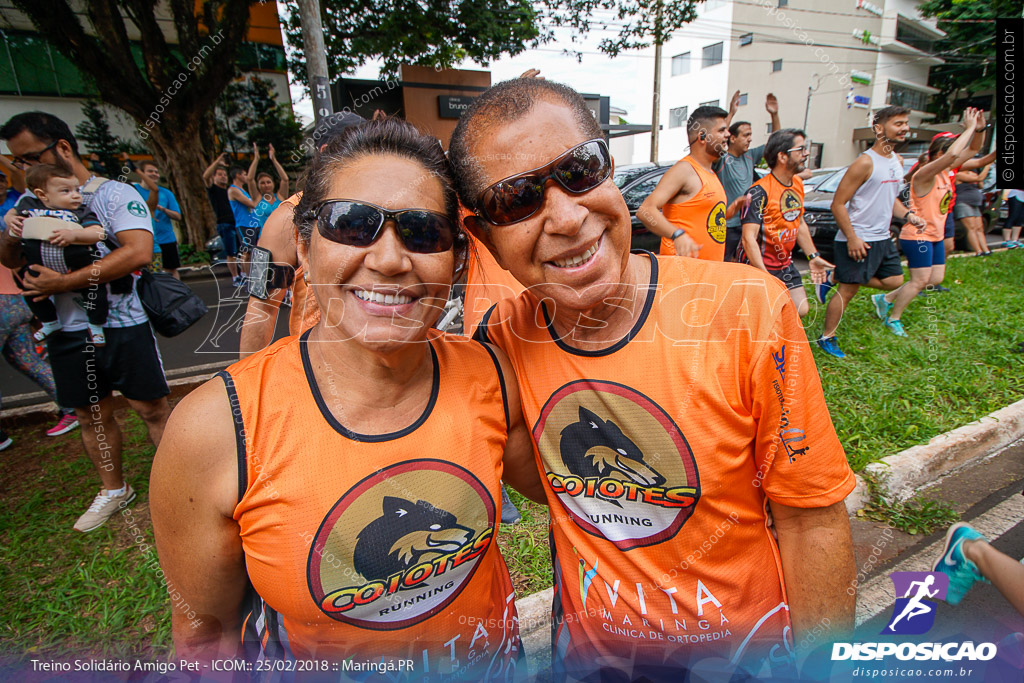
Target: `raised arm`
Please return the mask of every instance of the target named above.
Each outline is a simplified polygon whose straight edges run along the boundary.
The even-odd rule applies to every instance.
[[[191,610],[172,607],[172,633],[177,657],[193,661],[238,657],[244,594],[247,583],[239,527],[232,517],[238,498],[238,464],[233,417],[225,385],[221,378],[214,378],[185,397],[171,414],[162,440],[153,461],[149,493],[150,511],[160,563],[167,580],[183,597],[178,605],[189,605]]]
[[[146,202],[151,214],[155,212],[158,206],[159,198],[159,189],[156,183],[151,180],[147,175],[137,172],[136,175],[138,175],[142,184],[148,191]]]
[[[207,168],[203,171],[203,178],[204,184],[208,187],[213,184],[213,176],[217,167],[221,165],[225,165],[225,157],[227,156],[227,152],[225,151],[215,158]]]
[[[731,96],[728,112],[726,119],[726,127],[730,126],[735,115],[738,110],[740,99],[740,91],[738,90]]]
[[[772,133],[780,129],[781,125],[778,113],[779,111],[779,106],[778,101],[775,95],[769,92],[766,98],[765,108],[771,116]]]
[[[253,158],[247,172],[249,194],[253,198],[257,197],[259,194],[258,186],[255,177],[258,166],[259,158],[259,153],[257,144],[253,142]]]
[[[289,178],[285,170],[276,158],[276,154],[273,145],[269,145],[268,155],[279,177],[279,182],[277,194],[277,198],[281,201],[285,201],[289,196]]]
[[[996,160],[997,152],[998,151],[994,150],[983,157],[975,159],[970,159],[964,162],[960,167],[961,171],[973,171],[987,166],[993,163]]]
[[[682,195],[685,200],[700,190],[700,180],[696,173],[688,163],[678,162],[664,174],[654,191],[644,201],[637,212],[637,216],[648,229],[657,236],[671,239],[677,227],[662,215],[662,208],[677,196]],[[677,255],[697,257],[700,247],[687,233],[674,240]]]
[[[930,181],[939,173],[952,166],[958,166],[970,158],[974,154],[967,154],[968,146],[974,142],[974,132],[977,126],[979,111],[973,108],[968,108],[964,115],[964,131],[954,142],[945,154],[922,165],[913,176],[913,183],[918,187],[930,187]],[[966,158],[960,158],[966,154]],[[918,191],[918,195],[924,194]]]

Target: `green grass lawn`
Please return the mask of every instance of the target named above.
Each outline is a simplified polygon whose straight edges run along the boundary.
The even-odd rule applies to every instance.
[[[98,531],[83,535],[70,528],[99,488],[92,467],[84,457],[77,431],[51,440],[42,436],[43,424],[9,429],[16,442],[2,457],[6,466],[0,489],[0,589],[6,598],[0,612],[0,654],[21,659],[87,655],[163,657],[171,651],[169,601],[163,584],[137,542],[127,518],[119,516]],[[838,335],[848,357],[840,362],[816,350],[817,360],[833,420],[854,469],[978,418],[1024,397],[1024,356],[1011,351],[1024,337],[1024,249],[983,259],[965,258],[950,261],[946,283],[954,293],[931,295],[914,302],[904,317],[910,339],[898,339],[882,327],[871,311],[866,293],[852,303]],[[520,596],[551,586],[546,509],[511,493],[524,515],[523,523],[503,529],[498,539]],[[146,543],[153,544],[148,511],[148,477],[154,449],[147,442],[143,425],[134,414],[124,411],[126,475],[140,494],[130,516]],[[821,331],[821,306],[805,321],[811,340]]]
[[[873,311],[868,297],[876,290],[863,289],[848,308],[837,335],[847,358],[840,360],[828,356],[811,341],[831,416],[854,470],[984,416],[1024,397],[1024,355],[1013,351],[1024,339],[1024,250],[1012,250],[981,258],[955,258],[949,260],[945,283],[952,293],[933,293],[913,301],[902,317],[909,338],[898,338],[882,326]],[[817,306],[805,320],[809,340],[820,336],[825,307]]]

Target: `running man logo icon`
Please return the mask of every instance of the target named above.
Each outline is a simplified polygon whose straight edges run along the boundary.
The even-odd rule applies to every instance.
[[[936,608],[936,600],[944,600],[947,594],[949,578],[946,574],[935,572],[894,572],[889,575],[895,587],[896,599],[891,619],[881,634],[921,635],[931,629],[934,623]]]

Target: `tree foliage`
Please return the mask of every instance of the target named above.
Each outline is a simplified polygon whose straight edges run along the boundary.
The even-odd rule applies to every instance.
[[[158,3],[153,0],[12,0],[14,6],[32,22],[41,37],[80,69],[95,85],[101,100],[126,112],[138,124],[137,137],[146,144],[171,178],[173,190],[181,200],[188,236],[195,243],[202,243],[215,221],[200,177],[213,145],[213,109],[218,97],[234,77],[238,49],[244,40],[249,19],[250,0],[168,0]],[[173,21],[174,41],[165,36],[164,28],[168,10]]]
[[[549,37],[538,25],[538,12],[529,0],[425,0],[321,0],[321,8],[329,70],[333,78],[378,57],[383,60],[382,75],[395,75],[401,63],[447,68],[453,67],[465,58],[484,64],[504,54],[515,55]],[[308,86],[304,58],[304,48],[298,9],[296,0],[284,0],[289,12],[284,26],[289,43],[297,49],[289,57],[289,66],[294,77]]]
[[[122,165],[118,160],[119,153],[124,149],[124,143],[112,133],[106,114],[100,103],[94,100],[86,100],[82,106],[82,112],[85,119],[75,127],[75,134],[86,152],[90,154],[90,167],[97,174],[109,177],[113,173],[115,177]]]
[[[276,100],[272,81],[256,76],[249,76],[233,82],[226,87],[217,104],[215,127],[220,145],[233,154],[249,154],[254,142],[264,151],[270,143],[278,150],[296,150],[302,145],[302,126],[295,118],[290,108]],[[289,170],[299,170],[291,161],[292,154],[281,156],[280,162]]]
[[[942,118],[950,117],[958,92],[970,95],[995,89],[996,69],[995,18],[1021,17],[1021,5],[1018,0],[926,0],[919,5],[921,15],[937,19],[937,27],[948,35],[936,43],[936,51],[947,63],[932,67],[929,79],[930,84],[942,92],[932,99],[931,109]]]
[[[646,48],[656,44],[665,44],[673,32],[696,19],[698,0],[681,0],[677,2],[669,2],[665,0],[547,0],[547,17],[553,25],[570,28],[577,36],[587,34],[595,24],[607,24],[609,13],[614,17],[612,23],[619,28],[617,37],[602,39],[597,47],[612,58],[624,51]]]

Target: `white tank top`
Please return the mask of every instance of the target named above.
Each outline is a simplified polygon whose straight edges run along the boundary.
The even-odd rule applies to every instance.
[[[848,214],[856,235],[866,241],[889,240],[893,206],[903,184],[903,173],[902,166],[896,154],[886,158],[869,148],[864,154],[872,161],[872,172],[865,182],[861,185],[847,204]],[[841,229],[836,236],[836,241],[848,241]]]

